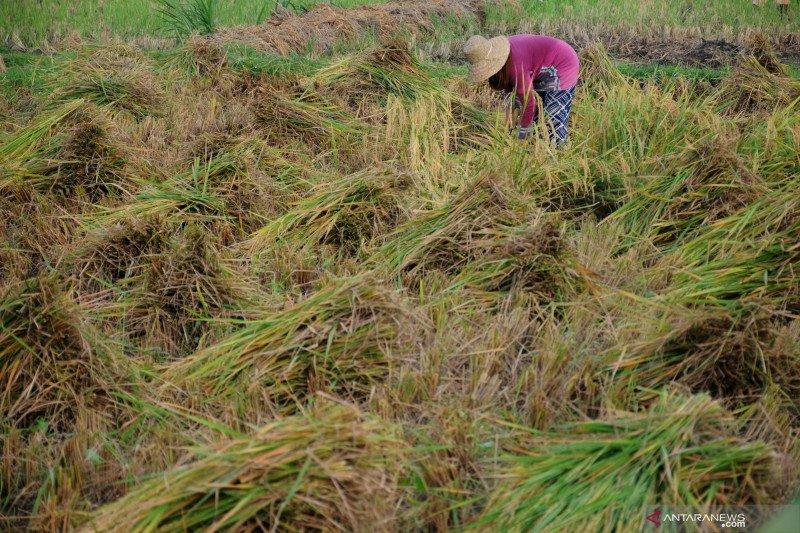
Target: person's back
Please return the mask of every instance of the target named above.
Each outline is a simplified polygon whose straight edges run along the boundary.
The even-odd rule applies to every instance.
[[[579,71],[579,59],[573,48],[567,43],[561,40],[550,36],[527,34],[509,36],[511,68],[517,78],[524,69],[534,82],[534,89],[538,91],[551,90],[568,90],[574,87],[577,83]]]

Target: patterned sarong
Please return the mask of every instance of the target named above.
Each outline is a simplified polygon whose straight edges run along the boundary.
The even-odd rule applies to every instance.
[[[568,90],[548,91],[538,93],[542,100],[542,104],[545,116],[548,123],[550,138],[556,145],[561,145],[567,140],[568,124],[575,87]]]

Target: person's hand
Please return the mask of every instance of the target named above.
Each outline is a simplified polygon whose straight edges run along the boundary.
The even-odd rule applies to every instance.
[[[528,138],[531,134],[531,127],[519,127],[516,131],[517,139],[522,140],[524,140]]]

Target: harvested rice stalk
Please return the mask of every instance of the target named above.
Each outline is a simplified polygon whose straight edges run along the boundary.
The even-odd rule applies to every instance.
[[[96,200],[108,194],[126,190],[121,183],[126,178],[120,173],[125,162],[124,149],[109,135],[110,119],[100,110],[83,107],[75,114],[58,151],[43,172],[46,176],[41,182],[38,188],[73,196],[77,193],[86,194],[90,200]]]
[[[655,505],[694,506],[710,511],[729,505],[762,504],[772,501],[765,491],[775,458],[770,448],[761,442],[749,443],[739,438],[735,419],[718,404],[705,395],[685,396],[662,392],[653,406],[643,412],[614,414],[601,420],[566,425],[554,432],[532,433],[501,462],[500,483],[492,495],[484,512],[473,527],[517,531],[633,530],[641,528],[643,518]]]
[[[384,157],[398,159],[421,179],[441,183],[453,164],[446,157],[467,148],[485,145],[493,131],[490,121],[468,102],[463,101],[446,92],[428,92],[410,100],[390,94],[379,116],[385,125],[381,140],[383,145]]]
[[[123,287],[132,285],[130,300],[122,302],[126,309],[125,320],[126,328],[131,335],[143,337],[144,346],[172,356],[193,351],[210,330],[209,319],[248,301],[246,297],[248,293],[246,281],[241,280],[242,276],[221,258],[214,238],[210,238],[204,228],[198,225],[189,225],[164,243],[164,248],[157,253],[140,258],[140,270],[136,276],[120,280]]]
[[[346,176],[335,181],[320,183],[310,190],[307,197],[296,202],[286,213],[255,232],[247,243],[248,250],[261,249],[277,241],[290,241],[298,243],[303,247],[314,247],[323,243],[336,245],[348,253],[354,253],[362,245],[377,235],[382,235],[398,216],[398,192],[407,182],[403,177],[392,173],[368,171]]]
[[[665,173],[636,188],[626,202],[610,216],[610,220],[621,219],[632,235],[627,239],[630,243],[642,238],[652,238],[658,245],[668,244],[688,233],[734,213],[768,191],[767,185],[760,176],[747,167],[743,159],[736,151],[736,137],[717,136],[700,144],[696,149],[688,151],[681,169],[671,173]]]
[[[629,80],[615,67],[603,45],[599,43],[594,43],[583,48],[580,53],[581,75],[581,79],[584,80],[586,85],[591,88],[606,87],[617,87],[629,84]]]
[[[498,227],[485,230],[472,245],[474,258],[453,279],[449,289],[467,286],[489,291],[507,291],[513,288],[528,291],[548,300],[556,299],[569,282],[570,274],[561,231],[550,218],[540,215],[524,225],[517,227]]]
[[[20,427],[31,426],[40,417],[44,417],[57,428],[68,431],[77,412],[83,407],[100,402],[104,391],[109,385],[102,381],[114,347],[87,321],[85,310],[78,305],[66,291],[63,283],[54,276],[39,276],[5,288],[0,296],[0,410]]]
[[[301,191],[305,191],[309,186],[303,176],[309,172],[301,163],[287,160],[278,148],[268,146],[260,139],[249,136],[227,138],[215,146],[214,139],[203,136],[204,147],[201,162],[213,168],[204,187],[210,194],[224,202],[226,215],[236,230],[237,238],[243,238],[286,209],[288,203]]]
[[[206,37],[195,35],[186,40],[186,41],[176,55],[175,61],[185,71],[194,76],[203,77],[210,77],[220,81],[226,71],[228,59],[225,48],[218,43]]]
[[[114,207],[98,207],[95,213],[88,217],[86,221],[102,225],[106,225],[134,218],[142,219],[157,216],[166,216],[176,219],[193,220],[226,219],[226,202],[216,194],[211,183],[214,178],[233,169],[231,160],[227,157],[215,157],[203,165],[196,158],[191,169],[163,182],[141,181],[142,190],[127,203]]]
[[[388,363],[381,348],[395,339],[399,322],[406,312],[395,294],[381,288],[377,281],[368,275],[333,281],[307,298],[284,310],[266,313],[262,318],[242,321],[240,329],[213,345],[172,364],[165,371],[165,379],[181,387],[198,387],[207,393],[225,397],[240,395],[244,391],[263,395],[276,405],[282,406],[317,389],[331,390],[355,397],[363,397],[386,372]]]
[[[773,47],[769,39],[762,32],[756,32],[749,36],[746,43],[749,55],[751,55],[769,72],[777,75],[781,75],[785,76],[789,74],[789,70],[787,66],[779,61],[774,52]]]
[[[374,418],[363,416],[353,408],[336,405],[328,405],[312,411],[309,415],[286,417],[258,429],[250,436],[223,440],[211,446],[195,449],[193,460],[145,482],[117,501],[102,508],[82,526],[81,531],[97,531],[120,528],[130,531],[182,531],[187,529],[229,530],[268,529],[315,530],[391,528],[398,495],[396,488],[401,470],[402,445],[392,428]]]
[[[271,80],[270,84],[262,84],[257,90],[258,107],[255,113],[276,138],[287,137],[300,137],[308,144],[324,142],[326,146],[332,145],[336,146],[345,145],[360,138],[367,131],[363,122],[329,99],[316,91],[303,91],[295,80]]]
[[[325,87],[349,98],[371,98],[393,94],[412,100],[419,95],[442,89],[420,67],[407,43],[401,40],[393,40],[362,52],[343,57],[329,66],[317,71],[312,78],[314,88]],[[361,109],[360,102],[351,101],[350,109]]]
[[[53,272],[52,266],[58,262],[64,247],[68,246],[78,232],[78,225],[74,217],[65,212],[64,206],[56,202],[48,195],[40,194],[34,191],[27,191],[28,195],[24,199],[17,196],[0,197],[0,211],[4,220],[0,223],[0,242],[5,241],[0,247],[10,253],[12,263],[0,265],[0,271],[18,272],[17,282],[35,276],[42,272]],[[11,279],[0,279],[0,285]]]
[[[387,148],[396,150],[399,156],[408,161],[421,173],[439,161],[440,155],[461,146],[465,140],[475,145],[490,130],[486,115],[467,99],[449,90],[438,80],[433,79],[421,68],[406,42],[395,40],[357,54],[346,56],[333,64],[316,72],[311,79],[308,91],[325,91],[339,96],[342,106],[364,120],[374,124],[387,124]]]
[[[112,326],[120,328],[139,348],[154,351],[157,356],[173,356],[194,351],[206,335],[213,330],[211,319],[237,313],[241,306],[254,305],[256,298],[250,299],[257,286],[221,252],[218,235],[209,235],[209,229],[197,223],[176,222],[160,217],[139,219],[134,218],[89,230],[80,243],[64,256],[62,266],[73,270],[81,295],[106,303],[105,317]]]
[[[79,98],[98,104],[130,112],[135,118],[140,119],[148,115],[157,115],[164,97],[160,88],[148,64],[142,56],[129,48],[121,47],[110,47],[97,50],[85,50],[80,52],[77,58],[68,62],[51,74],[48,83],[50,102],[61,102]]]
[[[324,54],[343,41],[354,40],[365,35],[374,35],[381,39],[391,38],[401,31],[407,31],[415,34],[422,30],[433,33],[437,30],[433,20],[454,17],[468,24],[484,18],[485,0],[405,0],[405,1],[343,7],[336,7],[327,3],[316,4],[299,14],[295,14],[288,10],[277,10],[266,24],[220,28],[214,37],[223,43],[236,42],[247,43],[259,51],[286,56],[293,52],[297,53],[308,52],[311,46],[315,55]]]
[[[796,266],[800,258],[800,215],[800,197],[796,193],[800,184],[796,176],[734,213],[698,230],[678,246],[664,260],[669,263],[674,261],[682,267],[674,276],[672,289],[663,296],[668,301],[690,305],[715,304],[736,307],[755,300],[778,309],[796,309],[800,302]]]
[[[374,260],[394,270],[406,271],[414,277],[429,269],[440,269],[454,274],[485,251],[485,245],[480,241],[495,232],[521,224],[530,208],[516,196],[507,192],[487,177],[482,177],[465,187],[463,191],[442,207],[418,214],[387,237],[387,242],[377,251]]]
[[[792,397],[800,393],[800,351],[790,346],[783,351],[776,344],[776,336],[781,320],[772,313],[757,310],[737,317],[721,309],[677,309],[669,312],[660,331],[642,333],[642,338],[615,349],[605,355],[614,375],[609,387],[622,391],[642,387],[656,389],[674,381],[684,384],[695,392],[706,392],[727,402],[737,405],[757,400],[770,387],[785,388],[785,394]]]
[[[70,268],[79,282],[79,290],[84,293],[98,292],[125,279],[141,275],[150,258],[162,253],[167,249],[170,233],[176,228],[157,216],[149,218],[132,218],[90,230],[85,233],[73,249],[69,250],[63,260],[63,265]]]
[[[723,80],[719,96],[721,110],[730,114],[755,113],[769,113],[781,108],[785,108],[795,104],[800,97],[800,81],[786,74],[785,67],[776,69],[770,61],[766,66],[760,62],[765,58],[760,59],[754,56],[744,56]]]
[[[73,114],[85,104],[81,98],[67,102],[54,110],[43,112],[27,126],[4,138],[0,138],[0,192],[19,193],[30,187],[27,180],[40,178],[45,165],[44,159],[55,150],[56,143],[52,140],[48,140],[48,136],[54,127],[61,123]]]
[[[0,155],[5,163],[16,160],[17,161],[25,160],[35,154],[40,142],[53,127],[69,116],[84,104],[83,99],[76,99],[66,103],[57,109],[40,114],[32,123],[8,137],[3,139],[3,143],[0,147]]]

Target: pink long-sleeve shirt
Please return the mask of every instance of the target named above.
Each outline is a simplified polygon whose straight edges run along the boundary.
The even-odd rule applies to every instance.
[[[579,73],[579,60],[576,52],[569,44],[553,37],[541,35],[523,34],[509,37],[510,53],[504,68],[512,86],[507,90],[515,92],[524,109],[519,125],[525,127],[529,126],[537,114],[536,100],[533,95],[533,91],[569,90],[576,85]]]

